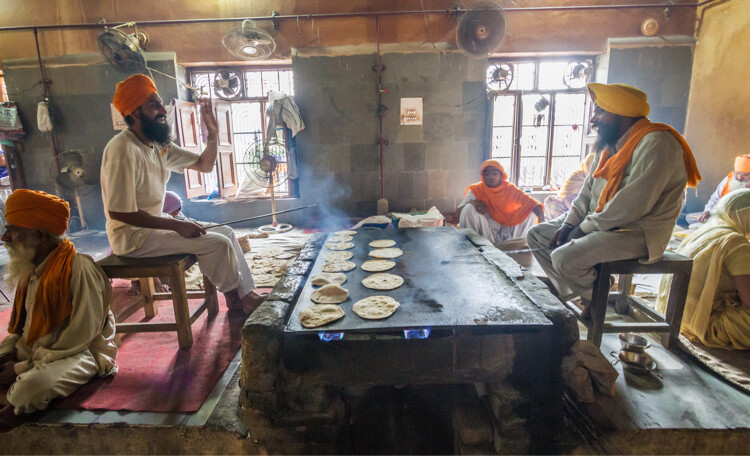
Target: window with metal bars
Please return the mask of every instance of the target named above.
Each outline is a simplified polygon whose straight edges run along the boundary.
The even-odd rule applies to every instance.
[[[240,187],[247,189],[249,183],[242,181],[248,177],[245,168],[247,164],[246,153],[253,144],[265,140],[267,125],[266,111],[269,91],[279,91],[289,95],[294,95],[293,73],[289,66],[268,68],[245,67],[199,68],[189,70],[189,79],[194,87],[198,88],[202,95],[215,99],[222,99],[230,103],[233,141],[237,167],[237,174],[240,178]],[[208,195],[218,189],[218,178],[216,172],[203,174]],[[276,196],[290,196],[289,181],[276,188]],[[277,127],[277,134],[280,144],[284,145],[285,136],[282,127]],[[260,188],[249,190],[254,196],[263,197],[267,190]],[[281,159],[280,163],[285,169],[286,165]]]
[[[589,108],[586,86],[593,72],[593,62],[589,59],[573,59],[538,59],[512,60],[490,60],[488,71],[488,86],[491,95],[492,109],[492,126],[489,156],[499,161],[508,173],[510,181],[522,188],[536,190],[546,190],[558,188],[563,184],[567,176],[575,170],[584,156],[591,138],[587,137]]]

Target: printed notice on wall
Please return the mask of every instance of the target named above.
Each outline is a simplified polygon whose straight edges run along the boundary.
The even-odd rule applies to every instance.
[[[422,125],[423,121],[423,98],[401,98],[401,106],[400,113],[401,125]]]
[[[114,106],[113,103],[110,103],[111,111],[111,116],[114,130],[124,130],[128,127],[121,115]]]

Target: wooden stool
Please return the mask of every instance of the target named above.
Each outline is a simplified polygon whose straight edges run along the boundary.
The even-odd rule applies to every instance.
[[[667,347],[676,342],[679,334],[692,268],[692,259],[667,250],[662,259],[656,263],[644,264],[635,259],[597,264],[596,269],[598,274],[594,285],[589,319],[582,319],[581,310],[571,303],[565,302],[566,306],[573,311],[577,318],[585,324],[588,330],[588,338],[599,348],[603,333],[634,332],[655,332],[662,333],[662,344]],[[633,274],[673,274],[665,315],[663,316],[635,297],[630,296]],[[610,297],[614,298],[616,312],[620,314],[630,314],[639,321],[635,322],[604,322]],[[610,293],[610,276],[619,273],[618,292]]]
[[[111,255],[97,262],[109,278],[140,278],[141,298],[124,309],[117,316],[116,333],[151,332],[177,331],[179,348],[190,348],[193,343],[191,324],[207,309],[210,316],[218,314],[218,299],[215,286],[204,276],[204,291],[186,291],[185,271],[198,261],[195,256],[187,254],[145,258],[134,258]],[[172,300],[174,309],[175,321],[170,323],[156,322],[120,323],[142,307],[147,317],[154,317],[158,312],[157,300]],[[155,292],[153,277],[169,277],[171,292]],[[188,306],[188,299],[205,298],[203,302],[191,312]]]

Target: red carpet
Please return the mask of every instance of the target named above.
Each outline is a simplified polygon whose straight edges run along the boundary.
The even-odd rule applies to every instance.
[[[198,410],[241,346],[241,331],[246,318],[243,313],[227,313],[223,295],[219,292],[219,314],[209,320],[206,311],[192,325],[194,343],[191,348],[180,350],[178,346],[176,332],[162,332],[123,334],[117,360],[119,371],[114,377],[96,378],[69,397],[53,404],[55,408],[74,409],[93,409],[159,412],[193,412]],[[171,301],[161,301],[158,315],[150,321],[175,321]],[[0,313],[0,338],[5,336],[10,313],[10,309]],[[127,295],[127,288],[118,287],[114,288],[116,304],[133,297]],[[145,318],[141,309],[126,321],[137,321]],[[191,309],[202,301],[190,300]]]

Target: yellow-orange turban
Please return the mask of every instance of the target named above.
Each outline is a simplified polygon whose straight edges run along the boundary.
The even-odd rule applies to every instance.
[[[734,171],[741,173],[750,173],[750,154],[742,154],[744,155],[737,156],[735,160],[734,167]]]
[[[629,117],[643,117],[648,115],[650,111],[650,107],[647,101],[647,95],[642,91],[629,85],[623,84],[612,84],[590,83],[588,87],[589,92],[595,104],[606,111],[617,115]]]
[[[152,94],[158,92],[151,78],[142,74],[137,74],[129,77],[123,81],[117,83],[113,103],[118,112],[124,117],[129,115],[143,104]]]
[[[55,235],[62,235],[67,229],[70,212],[68,203],[57,196],[40,191],[17,189],[6,199],[5,218],[9,224],[25,228],[43,230]]]

